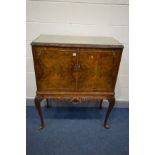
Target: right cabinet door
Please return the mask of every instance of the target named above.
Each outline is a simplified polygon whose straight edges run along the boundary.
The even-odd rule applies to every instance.
[[[80,68],[78,80],[78,90],[81,91],[87,92],[89,91],[94,92],[92,91],[99,92],[113,92],[114,90],[116,79],[117,74],[118,70],[119,61],[116,61],[117,55],[115,58],[115,55],[116,51],[111,49],[93,49],[81,48],[79,51],[79,58],[78,63],[80,64]]]

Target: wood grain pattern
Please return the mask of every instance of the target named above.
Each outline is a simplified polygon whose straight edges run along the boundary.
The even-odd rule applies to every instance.
[[[112,92],[113,90],[113,86],[111,81],[113,80],[112,77],[113,61],[113,53],[111,49],[80,49],[79,62],[81,65],[80,75],[78,81],[78,90],[81,91],[99,91],[103,92],[105,91]],[[103,51],[105,52],[102,52]]]
[[[101,109],[102,101],[105,99],[109,101],[109,108],[106,115],[104,125],[105,128],[110,128],[107,122],[111,111],[115,103],[115,88],[122,52],[123,48],[94,48],[94,45],[91,49],[89,44],[89,48],[87,47],[77,47],[79,48],[72,47],[38,46],[35,43],[35,46],[32,45],[33,56],[35,72],[37,88],[35,102],[37,108],[41,123],[41,127],[44,127],[43,116],[40,105],[41,99],[68,100],[71,102],[81,102],[84,100],[96,100],[101,99],[100,106]]]
[[[33,54],[35,66],[36,79],[37,83],[37,90],[40,91],[64,91],[75,91],[76,85],[76,78],[73,72],[73,68],[75,63],[76,63],[76,59],[77,58],[73,57],[73,53],[76,53],[77,51],[76,49],[68,48],[64,49],[60,48],[42,47],[33,47]]]

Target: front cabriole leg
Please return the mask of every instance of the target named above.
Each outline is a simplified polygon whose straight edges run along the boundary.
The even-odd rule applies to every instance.
[[[43,113],[42,112],[40,102],[41,102],[43,98],[42,98],[38,96],[36,96],[34,100],[36,109],[38,113],[40,120],[40,125],[39,129],[43,129],[44,127]]]
[[[106,115],[104,123],[104,127],[107,129],[111,128],[110,127],[108,123],[108,119],[111,112],[115,104],[115,97],[110,98],[108,99],[109,105]]]

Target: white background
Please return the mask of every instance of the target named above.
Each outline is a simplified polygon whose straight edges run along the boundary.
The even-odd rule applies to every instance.
[[[116,86],[116,99],[120,101],[129,101],[129,79],[128,81],[129,73],[129,68],[128,70],[129,63],[128,59],[129,51],[129,42],[128,27],[129,13],[128,9],[129,7],[128,0],[38,0],[27,0],[26,5],[27,3],[27,16],[26,21],[27,28],[26,47],[26,60],[27,66],[26,75],[27,85],[26,83],[27,88],[26,97],[29,98],[34,98],[36,90],[35,78],[34,71],[32,55],[31,47],[30,45],[31,41],[37,37],[41,34],[48,34],[67,35],[104,36],[109,36],[114,37],[124,44],[125,48],[124,49]]]
[[[2,1],[0,7],[0,20],[1,18],[0,37],[1,46],[0,53],[0,69],[1,73],[0,78],[0,93],[1,97],[0,104],[0,139],[1,143],[0,152],[1,155],[8,155],[12,154],[19,155],[26,155],[26,118],[25,114],[26,96],[26,63],[25,59],[26,55],[26,31],[25,33],[26,28],[25,24],[26,13],[25,2],[20,0],[9,1]],[[154,71],[155,61],[154,62],[155,53],[154,41],[155,27],[154,18],[155,12],[153,0],[141,1],[142,0],[133,1],[130,2],[130,74],[130,91],[129,95],[130,103],[130,155],[154,155],[155,153],[154,145],[155,133],[155,111],[154,89],[155,83],[154,81],[155,77]]]

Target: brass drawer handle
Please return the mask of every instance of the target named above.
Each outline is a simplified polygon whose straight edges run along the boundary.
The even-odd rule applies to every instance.
[[[77,98],[72,98],[71,101],[73,104],[77,104],[81,101]]]

